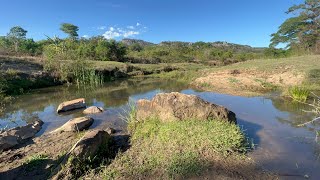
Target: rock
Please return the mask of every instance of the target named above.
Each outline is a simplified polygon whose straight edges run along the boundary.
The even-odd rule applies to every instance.
[[[72,101],[67,101],[62,103],[58,106],[57,111],[58,113],[63,112],[69,111],[72,110],[84,108],[86,107],[85,100],[84,98],[79,98],[81,99],[70,100]]]
[[[93,119],[89,117],[78,117],[80,118],[75,118],[70,120],[63,125],[59,128],[53,131],[53,132],[70,131],[74,132],[81,131],[90,127],[93,123],[94,119]]]
[[[56,180],[65,179],[76,179],[80,178],[73,175],[75,174],[69,173],[73,171],[79,170],[79,167],[84,167],[87,160],[92,160],[90,161],[96,160],[100,161],[104,158],[98,157],[102,155],[107,158],[111,155],[107,153],[111,148],[110,143],[111,145],[111,136],[105,131],[97,129],[88,132],[76,143],[62,161],[59,166],[55,168],[52,172],[50,179]]]
[[[87,108],[82,112],[85,114],[94,114],[103,112],[104,110],[102,107],[92,106]]]
[[[107,131],[109,135],[113,134],[117,131],[116,130],[110,127],[109,127],[105,129],[106,133]]]
[[[28,124],[25,126],[17,127],[0,133],[0,152],[11,148],[19,144],[25,143],[28,140],[35,136],[35,134],[39,132],[43,124],[44,123],[40,120],[37,120],[32,123]]]
[[[176,92],[170,93],[161,93],[156,95],[151,101],[147,100],[139,100],[137,103],[137,119],[142,120],[147,118],[151,116],[159,116],[160,120],[165,122],[170,121],[189,119],[194,118],[200,120],[204,120],[217,119],[224,120],[229,122],[236,123],[236,118],[235,114],[224,107],[218,105],[212,104],[196,96],[192,95],[187,95]]]
[[[111,139],[110,135],[105,131],[101,130],[96,129],[98,130],[92,130],[88,132],[76,143],[72,149],[71,148],[70,154],[78,158],[76,159],[85,160],[89,158],[89,157],[92,158],[95,156],[98,151],[100,147],[103,147],[106,151],[111,140]]]

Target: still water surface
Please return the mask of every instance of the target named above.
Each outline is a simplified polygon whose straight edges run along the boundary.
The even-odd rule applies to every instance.
[[[320,179],[320,142],[316,142],[316,131],[320,130],[320,124],[315,124],[304,127],[297,127],[297,125],[310,120],[315,116],[301,111],[309,108],[307,107],[284,100],[275,95],[268,95],[256,97],[244,97],[227,95],[210,92],[202,92],[191,89],[185,85],[174,81],[161,80],[157,79],[131,79],[126,80],[110,82],[99,88],[79,89],[75,87],[68,87],[64,86],[47,88],[34,91],[32,93],[20,96],[14,99],[11,105],[8,105],[7,112],[4,117],[0,117],[0,128],[8,128],[24,124],[36,118],[40,118],[45,123],[38,135],[49,132],[63,124],[71,118],[82,116],[81,111],[57,115],[56,108],[61,102],[77,98],[84,97],[88,106],[93,105],[103,107],[106,112],[92,116],[95,120],[92,128],[97,128],[112,127],[118,130],[126,131],[126,123],[119,116],[119,114],[124,114],[128,106],[128,101],[135,101],[139,99],[150,99],[158,93],[163,92],[181,92],[187,94],[194,94],[210,102],[222,105],[236,113],[238,124],[253,141],[256,149],[248,154],[264,168],[280,174],[282,179],[304,179],[304,176],[309,176],[309,179]]]

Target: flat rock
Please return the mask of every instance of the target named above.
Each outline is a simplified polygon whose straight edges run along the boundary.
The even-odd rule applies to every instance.
[[[95,120],[89,117],[78,117],[80,118],[75,118],[70,120],[63,125],[59,128],[53,131],[54,132],[69,131],[76,132],[81,131],[87,129],[93,124],[94,121]]]
[[[62,103],[58,106],[57,111],[58,113],[63,112],[69,111],[77,109],[85,108],[86,107],[85,100],[84,98],[78,98],[80,99],[70,100],[72,101],[67,101]]]
[[[225,108],[225,107],[210,103],[196,96],[192,95],[188,95],[176,92],[170,93],[161,93],[156,95],[151,101],[147,100],[139,100],[137,103],[137,120],[143,120],[151,116],[156,116],[160,118],[160,120],[165,122],[170,121],[183,120],[187,119],[208,120],[216,120],[214,119],[224,120],[229,122],[236,123],[236,118],[235,113]]]
[[[3,132],[0,135],[0,152],[11,148],[19,144],[25,143],[28,140],[34,137],[36,133],[38,133],[40,130],[43,124],[44,123],[40,120],[37,120],[32,123],[28,124],[25,126],[16,127]]]
[[[82,112],[85,114],[91,114],[102,113],[104,110],[102,107],[92,106],[87,108]]]

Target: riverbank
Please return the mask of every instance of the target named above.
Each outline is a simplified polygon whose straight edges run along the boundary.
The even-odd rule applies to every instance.
[[[260,59],[237,63],[231,65],[215,68],[208,68],[200,72],[199,76],[190,84],[204,90],[234,95],[247,96],[253,96],[276,90],[282,91],[285,95],[290,87],[299,86],[303,87],[311,91],[320,91],[320,66],[319,68],[320,59],[320,55],[311,55],[309,56],[304,56],[276,59]]]

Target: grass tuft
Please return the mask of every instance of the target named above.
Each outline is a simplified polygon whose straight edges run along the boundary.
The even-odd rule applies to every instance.
[[[127,178],[148,178],[155,174],[159,175],[160,178],[169,179],[173,178],[188,177],[194,175],[198,175],[206,169],[207,169],[211,161],[217,155],[224,157],[235,154],[246,152],[248,148],[248,144],[244,135],[238,126],[224,121],[213,120],[211,121],[201,121],[192,119],[183,121],[165,122],[161,122],[158,118],[154,117],[148,119],[143,122],[129,121],[129,128],[132,133],[131,142],[131,148],[127,151],[118,155],[111,165],[102,172],[105,178],[116,179],[120,177]]]
[[[293,100],[297,101],[306,102],[306,101],[308,98],[310,94],[310,92],[307,88],[298,86],[294,86],[290,88],[289,87],[288,93],[289,91],[289,95]]]
[[[49,159],[47,155],[43,154],[37,154],[33,155],[27,159],[24,163],[25,166],[26,164],[26,170],[31,171],[35,169],[41,165],[42,164]]]

